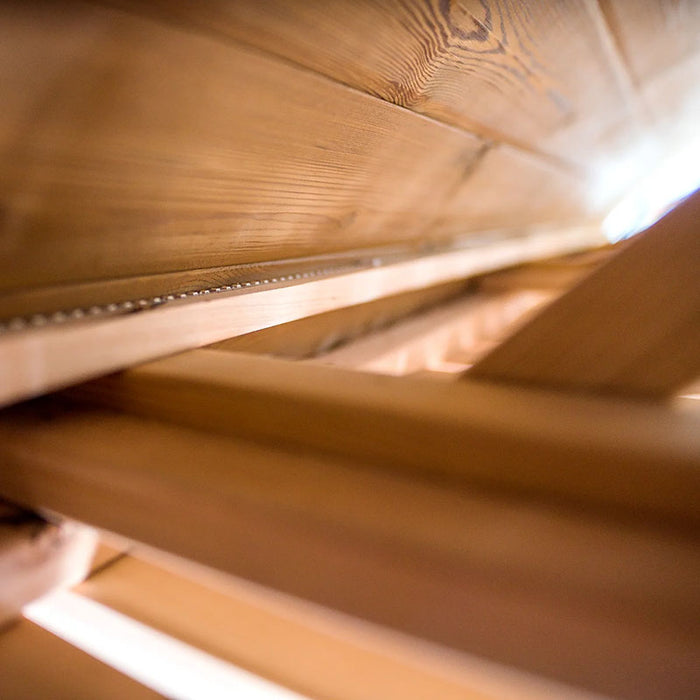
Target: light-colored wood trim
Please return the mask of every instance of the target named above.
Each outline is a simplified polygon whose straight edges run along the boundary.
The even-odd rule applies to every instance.
[[[695,420],[670,409],[633,402],[618,402],[466,381],[448,384],[350,371],[332,367],[211,350],[197,350],[143,366],[78,387],[75,394],[95,403],[225,434],[322,450],[389,468],[447,477],[459,481],[559,497],[574,502],[622,510],[639,516],[674,519],[686,526],[700,524],[697,502],[700,497],[700,431]]]
[[[469,377],[608,394],[615,394],[657,399],[672,395],[696,378],[700,371],[700,197],[699,193],[688,198],[648,230],[631,241],[610,261],[552,304],[468,371]]]
[[[318,356],[331,350],[362,338],[368,334],[404,321],[446,303],[462,298],[470,292],[473,286],[471,280],[443,284],[398,295],[394,295],[363,304],[343,308],[321,314],[317,314],[294,321],[228,339],[208,347],[216,349],[265,354],[292,359],[306,359]]]
[[[319,280],[246,293],[224,292],[201,297],[204,301],[176,301],[150,310],[107,319],[8,333],[0,338],[0,406],[161,356],[212,343],[234,336],[323,312],[463,278],[523,261],[582,249],[600,244],[602,233],[595,227],[540,233],[506,240],[483,247],[425,256],[404,262]]]
[[[11,700],[36,700],[44,698],[54,700],[132,700],[151,700],[162,696],[131,679],[28,620],[22,620],[10,628],[0,632],[0,686],[2,697]]]
[[[601,692],[643,699],[664,693],[683,698],[697,671],[699,618],[697,603],[698,549],[693,538],[653,529],[647,521],[627,525],[623,520],[516,499],[472,495],[453,486],[369,470],[363,465],[316,458],[170,425],[97,410],[52,412],[45,402],[46,413],[37,406],[13,409],[0,426],[0,450],[5,468],[0,473],[0,490],[20,501],[43,506],[254,581],[417,636]]]

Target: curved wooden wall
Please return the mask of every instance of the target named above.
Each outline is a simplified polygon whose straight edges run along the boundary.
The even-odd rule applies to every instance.
[[[644,82],[656,67],[655,79],[694,51],[699,15],[697,3],[659,3],[676,17],[672,40],[657,31],[652,8],[618,0],[599,5],[589,0],[543,3],[507,0],[488,2],[380,1],[138,2],[9,2],[0,8],[0,75],[4,105],[0,121],[0,298],[0,316],[62,309],[80,287],[85,304],[124,300],[145,288],[154,295],[209,285],[220,268],[394,246],[415,252],[465,236],[521,235],[539,226],[566,227],[598,218],[603,210],[590,199],[590,177],[614,149],[636,138],[651,122],[643,103]],[[122,279],[118,299],[100,289]]]

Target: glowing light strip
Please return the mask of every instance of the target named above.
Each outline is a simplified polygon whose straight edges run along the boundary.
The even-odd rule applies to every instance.
[[[178,700],[229,700],[233,698],[244,700],[299,700],[304,697],[274,684],[142,624],[89,599],[67,591],[59,591],[26,606],[23,611],[24,615],[37,624],[103,662],[159,693]]]

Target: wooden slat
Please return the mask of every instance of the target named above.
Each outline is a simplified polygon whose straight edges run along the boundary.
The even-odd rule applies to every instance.
[[[469,370],[469,377],[519,382],[600,393],[612,393],[651,398],[671,396],[700,373],[700,278],[697,271],[700,260],[700,193],[690,197],[650,229],[633,240],[612,260],[550,306]]]
[[[53,324],[20,332],[9,332],[0,337],[0,406],[137,363],[175,352],[217,342],[231,337],[316,314],[467,277],[530,259],[581,249],[600,242],[601,234],[597,227],[563,231],[554,231],[495,241],[489,246],[459,249],[356,272],[307,282],[303,279],[264,280],[238,291],[207,290],[202,295],[182,301],[166,302],[146,312],[128,313],[93,321],[88,311],[82,313],[90,319],[75,323]]]
[[[415,635],[585,687],[623,697],[687,697],[697,678],[699,612],[697,606],[698,549],[694,539],[652,528],[647,521],[636,524],[524,501],[473,495],[457,489],[313,457],[308,451],[300,455],[171,425],[94,410],[43,412],[37,405],[5,415],[0,429],[3,469],[0,475],[0,491],[22,501],[41,505],[240,576]],[[420,385],[442,389],[441,383],[424,381]]]
[[[548,293],[526,291],[497,294],[473,294],[397,324],[387,329],[381,330],[317,357],[315,361],[327,365],[352,369],[398,375],[412,373],[441,364],[455,352],[467,355],[485,340],[491,340],[527,312],[547,301],[551,297]]]
[[[10,700],[35,700],[39,698],[50,698],[54,700],[123,700],[127,698],[137,700],[159,698],[163,696],[143,686],[27,620],[23,620],[10,628],[0,632],[0,687],[3,698]]]
[[[160,557],[151,563],[152,553],[137,552],[87,580],[76,589],[80,594],[160,631],[310,697],[337,700],[365,700],[391,698],[418,700],[433,696],[442,700],[533,699],[556,697],[583,700],[589,695],[466,655],[447,654],[443,648],[427,645],[287,596],[255,586],[231,577],[213,576],[212,572],[171,557],[165,568]]]
[[[418,313],[464,296],[472,283],[461,281],[383,298],[376,301],[340,309],[323,314],[317,314],[225,340],[210,347],[216,349],[267,354],[290,359],[302,359],[315,356],[362,337],[368,333],[387,326]]]
[[[262,3],[191,2],[187,1],[144,3],[139,0],[120,0],[119,5],[139,13],[148,13],[178,25],[245,42],[388,101],[490,138],[542,149],[551,133],[583,117],[592,116],[601,131],[611,118],[629,117],[626,101],[609,60],[606,44],[585,0],[575,0],[560,4],[516,1],[486,2],[474,0],[458,3],[411,1],[335,0],[331,6],[282,0]],[[572,159],[572,150],[585,159],[585,144],[578,144],[573,133],[569,142],[553,152],[564,159]]]
[[[148,416],[155,416],[222,433],[316,448],[390,467],[564,497],[571,501],[677,520],[686,525],[698,523],[700,436],[695,421],[663,408],[574,397],[466,382],[459,386],[445,386],[395,377],[371,375],[334,368],[202,349],[153,363],[81,386],[77,394],[95,402]]]

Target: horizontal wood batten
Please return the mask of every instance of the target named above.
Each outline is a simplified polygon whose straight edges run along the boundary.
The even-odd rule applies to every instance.
[[[429,697],[445,700],[522,700],[524,692],[530,700],[546,700],[555,695],[563,700],[595,700],[588,694],[464,654],[457,654],[412,638],[246,582],[142,546],[77,587],[76,592],[147,625],[298,692],[334,700],[424,700]]]
[[[288,593],[452,647],[618,697],[657,698],[663,689],[675,697],[690,697],[697,671],[699,618],[695,588],[699,560],[694,538],[654,529],[648,519],[631,524],[585,512],[509,498],[487,497],[417,479],[365,469],[358,464],[294,453],[159,422],[96,410],[53,410],[50,400],[9,411],[0,425],[1,491],[24,503],[40,505]]]
[[[700,433],[696,419],[670,409],[463,381],[458,385],[366,374],[331,367],[210,350],[197,350],[148,364],[77,387],[74,394],[91,402],[225,434],[312,448],[390,468],[560,498],[571,503],[592,505],[647,518],[667,519],[694,530],[700,525],[697,503],[700,496]]]
[[[190,301],[167,303],[159,308],[98,321],[89,321],[8,333],[0,337],[0,406],[157,357],[221,341],[234,336],[312,315],[471,276],[528,260],[584,249],[602,243],[602,235],[597,227],[548,232],[504,240],[495,245],[421,257],[400,263],[329,278],[259,291],[217,293]]]

